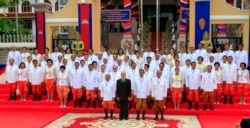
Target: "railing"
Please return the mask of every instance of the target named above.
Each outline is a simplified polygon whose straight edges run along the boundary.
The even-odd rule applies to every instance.
[[[24,47],[22,46],[29,47],[35,47],[36,45],[36,38],[35,36],[30,34],[29,35],[25,35],[19,34],[21,35],[0,35],[0,40],[1,48],[8,48],[14,45],[14,46],[19,47]]]
[[[236,51],[238,48],[237,46],[242,42],[242,37],[214,37],[212,38],[213,46],[213,51],[215,52],[217,47],[221,47],[222,51],[224,50],[224,45],[229,43],[232,47],[232,50]]]

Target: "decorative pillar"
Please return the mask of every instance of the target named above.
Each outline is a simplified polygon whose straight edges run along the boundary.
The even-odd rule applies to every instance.
[[[40,54],[44,54],[44,51],[46,47],[46,36],[45,23],[46,25],[45,18],[45,13],[52,13],[48,10],[51,8],[51,4],[46,3],[42,0],[41,0],[36,3],[32,3],[30,4],[35,10],[35,14],[36,30],[36,47],[37,47]]]
[[[92,24],[92,4],[80,3],[78,6],[78,12],[79,10],[78,15],[79,16],[78,19],[79,20],[78,23],[79,25],[78,26],[81,39],[83,41],[85,50],[88,50],[93,48],[92,43],[93,45],[92,41],[93,43],[92,29],[93,25]]]
[[[207,32],[209,33],[210,27],[210,0],[205,0],[207,1],[195,1],[195,48],[198,48],[199,43],[203,40],[203,35],[206,31]]]
[[[129,49],[135,50],[134,49],[134,41],[132,37],[132,22],[131,20],[129,21],[124,22],[123,26],[124,28],[124,34],[123,38],[121,42],[121,48],[123,48],[127,53]],[[124,9],[131,10],[131,0],[124,0]]]

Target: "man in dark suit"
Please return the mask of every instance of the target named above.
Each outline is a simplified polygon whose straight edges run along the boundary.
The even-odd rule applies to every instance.
[[[122,120],[124,120],[122,119],[128,120],[128,98],[130,97],[131,91],[131,81],[128,79],[126,79],[126,72],[122,72],[121,75],[121,79],[117,80],[116,89],[116,93],[117,101],[119,101],[120,111],[119,119]]]

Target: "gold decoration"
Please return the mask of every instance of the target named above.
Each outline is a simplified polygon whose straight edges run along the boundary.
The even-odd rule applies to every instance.
[[[205,19],[204,18],[200,18],[199,23],[200,29],[203,30],[204,30],[206,23]]]
[[[72,42],[72,46],[71,47],[72,51],[76,54],[78,51],[82,51],[84,48],[84,42],[80,39],[80,35],[78,32],[75,36],[75,38],[76,40]]]
[[[210,39],[209,41],[209,33],[206,31],[203,35],[203,40],[199,43],[202,43],[205,50],[206,49],[209,47],[213,48],[213,44],[212,43]]]

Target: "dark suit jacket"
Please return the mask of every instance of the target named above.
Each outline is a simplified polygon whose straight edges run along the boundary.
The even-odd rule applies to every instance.
[[[116,98],[117,96],[120,100],[124,100],[128,99],[129,96],[130,98],[131,90],[131,81],[129,79],[125,79],[125,82],[122,81],[122,79],[118,79],[120,80],[117,80],[116,89]]]

